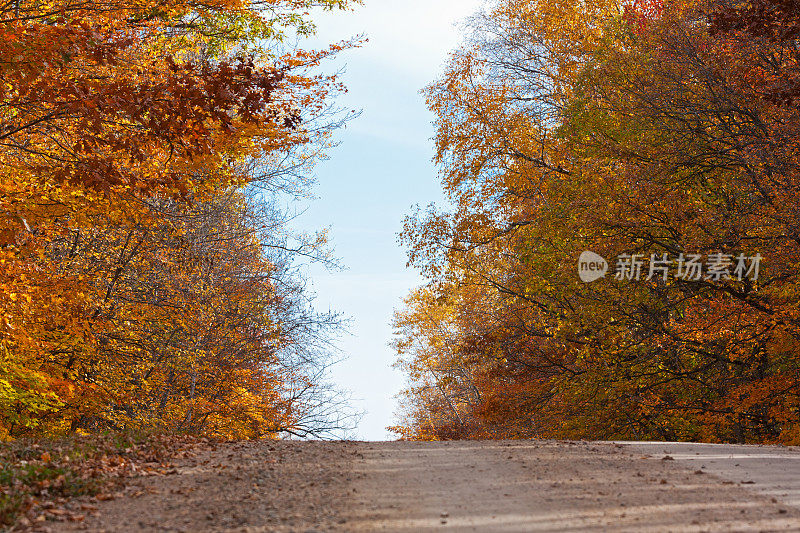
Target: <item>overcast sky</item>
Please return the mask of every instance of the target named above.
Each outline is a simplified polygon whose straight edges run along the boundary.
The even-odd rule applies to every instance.
[[[403,219],[413,205],[441,201],[440,182],[432,163],[433,114],[429,113],[420,90],[439,76],[449,54],[461,41],[458,23],[481,7],[483,0],[368,0],[353,13],[338,12],[315,17],[319,28],[318,42],[336,42],[362,33],[370,40],[360,49],[346,52],[336,63],[347,68],[342,78],[350,92],[338,101],[349,108],[363,110],[363,114],[338,135],[341,144],[317,170],[316,200],[310,203],[300,225],[306,229],[331,226],[331,237],[337,254],[347,271],[328,273],[312,268],[311,275],[319,309],[339,310],[351,319],[350,335],[337,342],[347,359],[333,370],[333,380],[354,393],[356,406],[367,411],[358,430],[359,439],[380,440],[392,437],[384,429],[394,422],[395,396],[404,386],[403,375],[390,368],[396,357],[390,347],[392,314],[409,290],[422,282],[415,272],[406,269],[406,252],[396,243]]]

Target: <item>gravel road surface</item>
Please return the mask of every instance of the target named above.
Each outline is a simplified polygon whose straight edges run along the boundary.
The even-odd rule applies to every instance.
[[[96,503],[99,511],[82,523],[48,523],[51,531],[105,531],[240,532],[394,531],[403,532],[458,531],[516,532],[531,531],[800,531],[800,450],[794,448],[656,443],[520,441],[415,443],[405,442],[261,442],[225,444],[179,460],[169,475],[149,475],[137,479],[113,500]]]

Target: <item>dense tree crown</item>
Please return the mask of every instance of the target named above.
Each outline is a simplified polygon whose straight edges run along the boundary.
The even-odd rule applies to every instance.
[[[436,159],[452,209],[431,208],[409,218],[401,239],[410,249],[410,262],[427,275],[431,283],[413,292],[396,316],[398,364],[411,378],[395,432],[415,439],[548,437],[800,443],[800,321],[798,268],[800,264],[800,106],[800,4],[792,0],[707,1],[501,0],[472,20],[471,37],[452,56],[443,77],[427,89],[428,104],[437,116]],[[591,251],[611,261],[607,276],[591,283],[580,281],[576,266],[583,251]],[[616,274],[616,258],[644,257],[642,279]],[[700,275],[678,276],[698,254],[704,263]],[[757,274],[753,262],[736,260],[761,256]],[[653,276],[648,264],[667,267]]]
[[[202,2],[111,0],[100,2],[17,0],[0,5],[0,438],[119,428],[165,429],[228,437],[276,436],[282,431],[324,433],[341,425],[330,409],[336,399],[321,381],[326,359],[318,350],[337,317],[313,313],[294,262],[298,256],[327,261],[324,235],[294,235],[280,199],[306,193],[309,170],[339,119],[329,113],[330,98],[341,89],[335,78],[318,74],[320,61],[353,43],[342,43],[314,53],[288,46],[289,38],[314,30],[306,15],[311,8],[344,9],[347,0],[211,0]]]

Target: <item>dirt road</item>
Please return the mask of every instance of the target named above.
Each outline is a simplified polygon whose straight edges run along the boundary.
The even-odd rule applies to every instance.
[[[798,449],[647,443],[588,443],[505,441],[487,442],[406,443],[402,442],[370,443],[261,442],[224,445],[181,460],[171,475],[142,477],[114,500],[100,503],[99,514],[80,524],[50,524],[51,530],[130,531],[300,531],[595,531],[800,531],[800,453]]]

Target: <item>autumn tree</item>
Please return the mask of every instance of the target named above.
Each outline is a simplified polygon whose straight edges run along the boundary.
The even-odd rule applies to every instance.
[[[427,317],[444,302],[457,302],[476,290],[482,293],[480,304],[467,299],[449,312],[458,318],[448,351],[466,362],[480,399],[469,407],[461,436],[548,436],[797,443],[799,424],[794,287],[796,283],[796,108],[790,95],[796,66],[791,7],[784,3],[719,4],[639,2],[593,2],[586,5],[505,1],[474,21],[474,36],[469,45],[455,53],[444,78],[429,88],[429,103],[438,116],[437,157],[454,210],[410,219],[403,237],[411,248],[410,259],[434,280],[430,289],[438,292],[422,310]],[[639,281],[615,279],[613,259],[624,254],[653,258],[721,255],[733,261],[727,276],[676,277],[676,261],[666,277],[645,274]],[[578,281],[575,265],[584,249],[612,259],[612,274],[589,285]],[[411,393],[412,408],[400,428],[407,436],[433,438],[450,434],[427,426]],[[761,254],[765,260],[759,278],[732,275],[736,258]],[[401,339],[409,339],[409,324],[429,343],[431,333],[418,331],[418,317],[399,315]],[[400,349],[406,365],[419,366],[426,351]],[[455,379],[443,364],[434,383],[448,385]]]
[[[314,53],[286,47],[284,37],[314,30],[304,13],[311,7],[346,8],[343,0],[240,2],[235,0],[198,4],[179,1],[155,4],[122,2],[100,4],[17,2],[0,7],[0,194],[2,257],[0,261],[0,435],[138,426],[236,436],[273,435],[296,426],[305,408],[296,383],[313,392],[323,360],[292,361],[293,344],[307,341],[336,320],[310,313],[291,260],[301,254],[325,261],[324,242],[314,238],[293,244],[285,213],[270,208],[280,194],[308,186],[307,170],[324,147],[338,119],[327,115],[331,96],[340,89],[334,78],[318,74],[319,63],[349,43]]]

